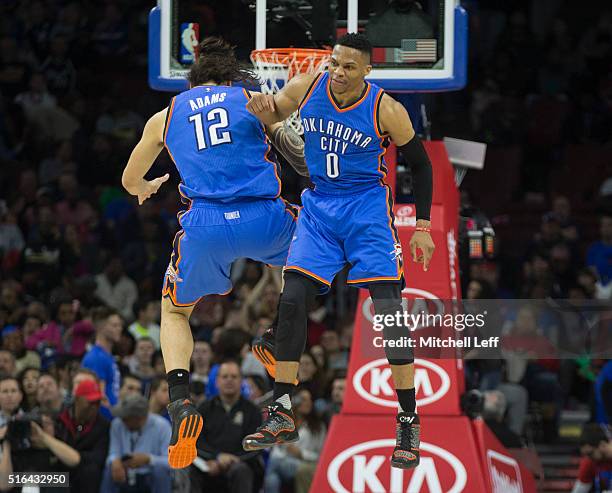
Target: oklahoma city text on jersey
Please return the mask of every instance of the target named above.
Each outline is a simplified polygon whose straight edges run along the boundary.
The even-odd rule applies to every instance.
[[[371,136],[366,136],[362,133],[348,126],[336,122],[332,120],[325,120],[321,118],[310,117],[301,119],[305,132],[316,132],[327,135],[321,135],[321,149],[325,151],[344,154],[350,143],[362,148],[367,148],[368,144],[373,140]]]

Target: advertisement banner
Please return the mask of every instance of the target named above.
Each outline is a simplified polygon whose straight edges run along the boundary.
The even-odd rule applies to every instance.
[[[391,468],[389,459],[395,445],[395,420],[390,416],[354,416],[336,415],[333,420],[329,433],[333,440],[327,439],[310,492],[322,493],[483,493],[487,491],[481,471],[480,460],[468,418],[462,417],[444,418],[440,417],[422,417],[421,454],[420,466],[412,471]]]

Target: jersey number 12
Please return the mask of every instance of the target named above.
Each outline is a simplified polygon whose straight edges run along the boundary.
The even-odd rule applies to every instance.
[[[208,126],[209,144],[213,146],[232,142],[231,135],[229,131],[222,130],[228,127],[229,121],[227,110],[223,108],[215,108],[206,113],[206,122],[214,122]],[[195,133],[198,151],[203,150],[207,148],[204,130],[203,113],[198,113],[189,117],[189,121],[194,123]]]

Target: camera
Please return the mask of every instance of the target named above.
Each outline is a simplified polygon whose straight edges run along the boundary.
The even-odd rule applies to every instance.
[[[461,395],[460,401],[460,405],[463,413],[471,419],[475,419],[482,416],[482,414],[484,407],[484,396],[479,390],[473,389]]]
[[[8,423],[7,438],[10,444],[12,450],[16,451],[29,449],[32,445],[31,438],[31,424],[33,421],[42,426],[42,416],[36,412],[32,412],[28,413],[23,413],[13,416]]]

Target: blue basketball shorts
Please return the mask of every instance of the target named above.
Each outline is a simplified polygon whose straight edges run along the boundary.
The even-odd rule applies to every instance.
[[[350,267],[348,278],[348,284],[362,287],[375,282],[398,282],[404,286],[401,244],[393,223],[392,195],[388,186],[379,185],[353,195],[326,195],[315,190],[306,190],[302,195],[303,207],[299,216],[297,228],[290,249],[285,270],[298,272],[321,283],[323,292],[328,289],[337,273],[348,263]]]
[[[273,265],[283,266],[286,261],[289,246],[295,230],[298,208],[279,198],[248,201],[223,204],[200,200],[194,200],[190,208],[178,215],[181,228],[174,238],[171,259],[164,278],[163,296],[169,298],[175,306],[190,306],[196,304],[201,297],[211,294],[227,294],[232,288],[230,277],[231,264],[238,258],[247,258]]]

